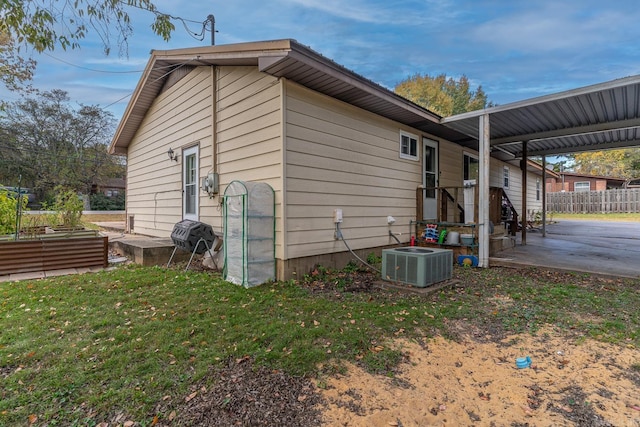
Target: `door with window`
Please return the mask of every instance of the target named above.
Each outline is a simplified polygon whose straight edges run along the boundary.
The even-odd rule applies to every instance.
[[[198,147],[194,146],[183,150],[183,219],[198,220],[198,151]]]
[[[425,187],[423,205],[423,220],[437,220],[437,191],[434,187],[438,187],[438,142],[423,138],[423,186]]]

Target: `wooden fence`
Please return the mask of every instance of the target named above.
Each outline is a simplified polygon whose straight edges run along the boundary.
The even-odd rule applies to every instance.
[[[636,213],[640,212],[640,189],[616,189],[600,191],[578,192],[561,192],[547,193],[547,199],[546,208],[548,212],[571,213]]]

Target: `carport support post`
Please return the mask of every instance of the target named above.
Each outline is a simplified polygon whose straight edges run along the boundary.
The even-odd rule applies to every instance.
[[[475,188],[478,188],[479,194],[478,225],[478,247],[479,267],[489,268],[489,200],[490,202],[489,189],[490,157],[490,118],[489,114],[484,114],[479,117],[479,185]]]
[[[521,215],[522,220],[521,243],[522,245],[526,245],[526,238],[527,216],[527,155],[527,145],[528,141],[522,141],[522,158],[521,162],[522,184],[522,211]]]
[[[542,237],[546,237],[546,157],[544,154],[542,157]]]

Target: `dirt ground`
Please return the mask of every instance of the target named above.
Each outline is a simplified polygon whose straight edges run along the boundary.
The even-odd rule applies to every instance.
[[[328,378],[326,389],[319,391],[328,404],[322,412],[323,425],[340,426],[607,426],[640,426],[640,373],[630,368],[640,360],[640,351],[632,348],[622,348],[594,341],[573,343],[549,329],[535,336],[528,335],[512,336],[500,342],[478,342],[472,339],[455,343],[438,337],[420,345],[408,342],[396,342],[405,352],[408,362],[401,366],[400,373],[393,378],[368,374],[358,367],[350,364],[347,375]],[[530,355],[532,362],[531,368],[517,369],[514,359]]]
[[[512,336],[498,342],[474,339],[452,341],[439,337],[419,343],[400,340],[393,342],[405,353],[405,361],[393,377],[369,374],[354,364],[348,364],[346,374],[319,378],[292,377],[280,371],[254,367],[249,358],[230,359],[226,365],[210,375],[218,379],[213,386],[195,385],[174,419],[170,416],[168,425],[201,426],[351,426],[355,427],[464,426],[579,426],[592,427],[609,426],[640,427],[640,372],[634,369],[640,359],[640,350],[615,346],[590,340],[573,343],[550,329],[535,335]],[[518,369],[514,359],[530,355],[532,362],[530,368]]]
[[[348,364],[346,374],[335,374],[322,378],[296,378],[282,372],[253,367],[250,359],[229,360],[226,366],[211,374],[219,379],[211,389],[194,384],[192,399],[181,408],[178,425],[219,426],[239,425],[246,426],[351,426],[355,427],[500,426],[518,427],[564,426],[597,427],[603,426],[640,427],[640,350],[630,343],[626,346],[608,344],[548,327],[535,334],[505,336],[490,327],[482,329],[474,322],[459,320],[446,325],[454,341],[438,336],[417,342],[398,339],[386,344],[400,348],[406,357],[392,376],[370,374],[356,364]],[[366,275],[350,284],[349,292],[375,292],[372,279]],[[312,292],[334,293],[336,289],[328,282],[315,282],[307,285]],[[531,367],[522,369],[516,368],[516,357],[531,357]],[[541,275],[541,271],[533,270],[529,274]]]

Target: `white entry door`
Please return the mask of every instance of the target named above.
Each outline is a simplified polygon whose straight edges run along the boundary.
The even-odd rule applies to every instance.
[[[183,150],[183,219],[198,220],[198,162],[198,146],[194,146]]]
[[[437,220],[437,192],[433,187],[438,187],[438,142],[424,138],[423,139],[423,185],[426,189],[424,190],[423,211],[423,220]]]

